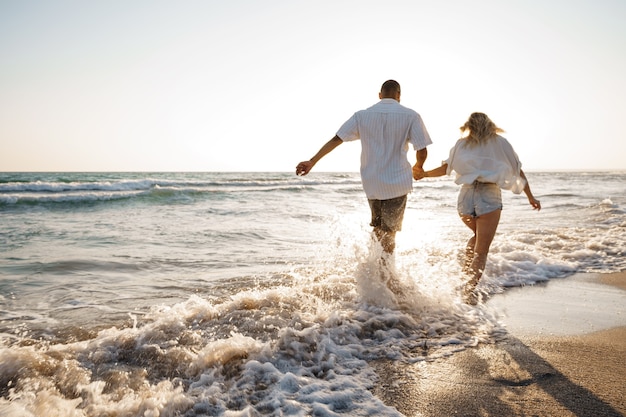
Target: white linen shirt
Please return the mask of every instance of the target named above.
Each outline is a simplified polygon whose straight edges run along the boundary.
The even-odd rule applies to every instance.
[[[455,145],[450,151],[449,158],[445,161],[448,165],[446,174],[450,175],[452,171],[456,172],[455,184],[471,184],[475,181],[489,183],[495,183],[501,188],[519,194],[523,191],[526,183],[520,174],[521,164],[517,155],[510,144],[504,137],[498,135],[484,142],[473,146],[466,146],[466,139],[459,139]]]
[[[368,199],[385,200],[406,195],[412,191],[412,168],[407,158],[408,143],[412,143],[415,150],[426,148],[432,142],[419,114],[413,110],[403,106],[397,101],[386,97],[376,104],[366,109],[357,112],[341,126],[336,135],[344,141],[361,140],[361,177],[364,191]]]

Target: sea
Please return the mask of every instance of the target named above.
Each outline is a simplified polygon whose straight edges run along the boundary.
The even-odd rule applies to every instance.
[[[506,315],[488,302],[513,288],[566,279],[578,273],[612,273],[626,270],[626,172],[526,172],[532,189],[544,208],[533,211],[525,196],[503,191],[504,209],[480,287],[485,299],[475,307],[463,303],[458,292],[462,282],[460,255],[471,234],[455,213],[458,188],[452,177],[430,178],[414,183],[393,259],[381,262],[381,249],[372,238],[368,206],[358,173],[312,172],[303,178],[287,172],[153,173],[0,173],[0,417],[109,416],[401,416],[374,394],[377,378],[373,363],[381,359],[410,364],[441,359],[483,343],[494,343],[507,334]],[[401,285],[392,291],[385,282],[391,275]]]

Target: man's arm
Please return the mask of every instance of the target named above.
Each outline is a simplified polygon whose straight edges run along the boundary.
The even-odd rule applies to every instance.
[[[423,166],[427,158],[427,148],[424,148],[416,151],[416,162],[412,169],[414,179],[418,179],[422,178],[424,173]]]
[[[342,143],[343,143],[343,140],[337,136],[335,136],[325,144],[322,147],[316,154],[315,156],[308,161],[304,161],[299,163],[296,168],[296,175],[302,176],[307,175],[316,163]]]

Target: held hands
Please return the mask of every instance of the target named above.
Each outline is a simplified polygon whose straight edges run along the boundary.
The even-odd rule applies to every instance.
[[[418,167],[416,164],[412,169],[413,177],[416,180],[420,180],[427,176],[426,173],[422,167]]]
[[[314,163],[310,161],[303,161],[298,164],[296,168],[296,175],[301,176],[307,175],[313,167]]]
[[[448,166],[446,162],[439,167],[428,171],[424,171],[424,169],[416,164],[413,168],[413,177],[416,181],[427,177],[440,177],[446,175]]]

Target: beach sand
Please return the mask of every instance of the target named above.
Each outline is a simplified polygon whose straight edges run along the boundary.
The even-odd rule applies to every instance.
[[[487,307],[505,311],[503,319],[508,334],[493,344],[482,344],[444,358],[412,364],[384,360],[373,363],[379,377],[374,393],[388,405],[393,406],[404,415],[417,417],[480,416],[508,417],[513,416],[587,417],[626,416],[626,406],[626,273],[616,273],[604,275],[583,274],[535,286],[509,290],[488,300]]]

